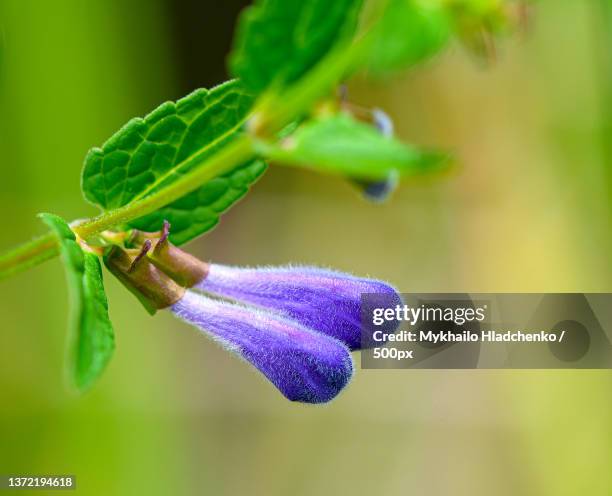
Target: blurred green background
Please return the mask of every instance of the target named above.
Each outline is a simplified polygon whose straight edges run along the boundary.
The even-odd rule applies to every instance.
[[[370,494],[467,495],[608,495],[612,493],[612,374],[608,371],[459,371],[359,370],[345,394],[322,408],[288,403],[262,376],[167,314],[152,318],[111,277],[105,277],[117,339],[117,352],[100,384],[81,399],[65,392],[62,375],[67,302],[63,271],[58,259],[0,284],[1,339],[0,344],[0,473],[76,474],[79,495],[245,494],[260,495]],[[200,257],[230,264],[312,263],[385,279],[404,291],[483,292],[612,291],[611,193],[612,37],[606,1],[561,2],[539,1],[530,31],[503,44],[497,63],[487,66],[457,45],[416,71],[383,84],[357,80],[350,85],[350,97],[359,104],[380,106],[394,118],[401,139],[453,150],[460,162],[450,175],[403,184],[390,203],[380,206],[366,204],[346,182],[299,170],[273,167],[212,233],[189,246]],[[145,114],[161,102],[222,81],[234,23],[242,3],[187,0],[1,0],[0,12],[3,52],[0,61],[0,203],[2,251],[44,230],[34,214],[47,210],[71,219],[96,213],[80,196],[79,177],[83,156],[133,116]]]

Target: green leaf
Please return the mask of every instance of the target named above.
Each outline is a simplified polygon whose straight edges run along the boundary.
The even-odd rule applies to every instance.
[[[179,177],[193,169],[228,143],[239,134],[254,100],[235,79],[210,90],[199,89],[177,102],[166,102],[144,118],[132,119],[100,148],[93,148],[86,157],[82,177],[82,188],[86,199],[106,210],[116,208],[145,197],[169,185]],[[182,244],[214,227],[218,222],[220,214],[242,197],[265,170],[266,165],[258,160],[252,160],[203,185],[195,191],[154,213],[130,222],[131,227],[152,231],[160,229],[164,218],[172,224],[171,240],[176,244]]]
[[[230,56],[229,64],[232,74],[241,79],[248,88],[255,92],[260,92],[271,86],[279,88],[297,80],[333,49],[352,40],[361,8],[362,0],[256,0],[255,4],[244,11],[240,16],[233,50]]]
[[[353,120],[348,114],[337,114],[319,118],[308,122],[301,126],[292,136],[279,146],[264,143],[260,143],[262,153],[272,160],[289,165],[296,165],[360,179],[377,180],[385,180],[393,170],[403,175],[425,172],[442,165],[447,161],[447,156],[437,153],[422,152],[382,134],[372,126]]]
[[[451,25],[448,15],[441,2],[427,2],[420,0],[389,0],[381,17],[371,33],[372,38],[365,62],[371,72],[379,75],[408,68],[426,59],[441,50],[448,40],[451,32]]]
[[[114,348],[114,333],[108,314],[108,305],[103,283],[100,261],[95,254],[84,251],[77,242],[75,235],[64,220],[53,214],[44,213],[38,215],[49,226],[57,237],[60,245],[60,250],[66,271],[71,297],[71,306],[68,371],[71,379],[78,389],[82,391],[88,389],[101,375],[112,355]]]

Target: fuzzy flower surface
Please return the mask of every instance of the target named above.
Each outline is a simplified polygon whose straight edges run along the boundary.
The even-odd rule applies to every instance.
[[[347,347],[337,340],[302,326],[298,323],[273,314],[235,304],[218,301],[188,290],[183,297],[170,308],[171,312],[183,320],[197,327],[227,349],[249,362],[264,374],[289,400],[310,403],[323,403],[335,398],[351,379],[354,370],[352,358]]]
[[[242,268],[206,263],[172,245],[169,240],[169,224],[164,222],[163,229],[158,233],[131,232],[129,246],[114,245],[106,250],[104,260],[107,267],[140,301],[151,315],[165,308],[259,370],[289,400],[314,404],[327,402],[335,398],[351,380],[354,370],[351,350],[374,344],[371,339],[373,330],[394,332],[398,322],[385,323],[386,328],[376,327],[367,317],[373,308],[393,308],[402,301],[393,287],[381,281],[359,278],[343,273],[311,267],[296,266],[259,268]]]
[[[378,308],[393,308],[402,302],[396,290],[388,284],[378,280],[358,278],[348,274],[312,267],[297,266],[258,268],[245,268],[211,264],[207,276],[194,287],[200,290],[273,311],[304,326],[339,340],[352,350],[373,346],[372,334],[376,330],[393,333],[398,325],[397,321],[388,323],[383,327],[374,327],[362,310],[363,294],[372,295]]]

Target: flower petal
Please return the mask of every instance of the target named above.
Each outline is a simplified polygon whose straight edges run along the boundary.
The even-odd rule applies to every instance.
[[[294,322],[273,314],[234,304],[222,302],[188,291],[182,299],[171,307],[171,311],[181,319],[198,327],[229,350],[244,358],[258,369],[290,400],[308,403],[324,403],[334,398],[350,381],[353,371],[353,363],[349,350],[337,340],[305,328]]]
[[[371,337],[374,330],[381,330],[387,333],[394,332],[399,324],[396,320],[375,328],[364,313],[362,317],[362,297],[366,294],[372,295],[379,308],[394,308],[402,302],[395,289],[386,283],[376,280],[356,278],[348,274],[310,267],[277,267],[253,269],[210,264],[208,276],[194,287],[198,289],[261,307],[277,311],[284,316],[295,320],[304,326],[326,334],[340,340],[353,350],[374,345]]]

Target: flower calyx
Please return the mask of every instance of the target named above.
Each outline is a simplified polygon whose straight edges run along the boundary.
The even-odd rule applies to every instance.
[[[158,310],[169,307],[181,300],[187,289],[202,281],[208,273],[208,264],[201,261],[171,244],[168,238],[170,227],[169,222],[165,221],[161,231],[153,233],[136,230],[132,231],[126,243],[129,247],[114,245],[108,248],[104,256],[105,265],[141,302],[150,314],[154,314]]]

